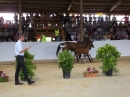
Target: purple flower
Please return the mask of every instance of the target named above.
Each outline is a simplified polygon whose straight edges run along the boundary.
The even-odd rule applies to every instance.
[[[1,76],[4,77],[4,73],[1,73]]]

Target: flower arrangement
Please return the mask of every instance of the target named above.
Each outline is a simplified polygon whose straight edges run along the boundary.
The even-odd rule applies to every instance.
[[[8,82],[9,80],[9,76],[6,76],[5,72],[4,74],[3,71],[0,71],[0,82]]]
[[[84,76],[86,74],[94,73],[98,73],[98,70],[97,70],[93,67],[94,68],[88,67],[86,71],[83,72]]]

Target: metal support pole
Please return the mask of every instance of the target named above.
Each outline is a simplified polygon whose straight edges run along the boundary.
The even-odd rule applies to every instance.
[[[22,10],[21,3],[22,5],[21,0],[19,0],[19,34],[22,34],[22,23],[21,25],[22,21],[21,18],[22,12],[21,8]]]
[[[80,0],[80,40],[83,41],[83,36],[84,32],[83,27],[83,0]]]

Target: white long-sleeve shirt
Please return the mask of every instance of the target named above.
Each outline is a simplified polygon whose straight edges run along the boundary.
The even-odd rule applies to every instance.
[[[24,56],[24,52],[20,54],[20,51],[23,50],[22,43],[20,40],[18,40],[15,45],[15,55],[18,56],[19,55]]]

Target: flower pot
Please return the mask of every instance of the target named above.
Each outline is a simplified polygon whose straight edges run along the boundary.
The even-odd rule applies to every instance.
[[[114,70],[110,69],[106,72],[106,76],[112,76],[113,75],[113,71]]]
[[[70,71],[63,71],[63,78],[67,79],[70,78]]]
[[[97,77],[98,75],[98,73],[88,73],[83,75],[85,76],[83,77]]]

